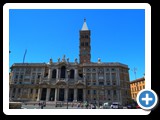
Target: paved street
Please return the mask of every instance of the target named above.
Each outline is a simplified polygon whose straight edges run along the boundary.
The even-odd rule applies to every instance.
[[[47,102],[45,107],[42,108],[41,104],[40,106],[38,102],[30,102],[28,103],[23,103],[22,105],[22,109],[67,109],[67,105],[65,102],[64,104],[59,102],[58,104],[57,102],[57,107],[56,107],[54,102]],[[69,103],[68,105],[68,109],[85,109],[85,107],[81,107],[77,108],[77,104],[75,104]]]
[[[41,106],[37,105],[22,105],[22,109],[41,109]],[[67,109],[67,107],[65,106],[59,107],[55,107],[55,105],[45,105],[47,106],[43,107],[43,109]],[[77,109],[77,107],[75,105],[74,107],[68,106],[68,109]],[[84,108],[79,108],[82,109]]]

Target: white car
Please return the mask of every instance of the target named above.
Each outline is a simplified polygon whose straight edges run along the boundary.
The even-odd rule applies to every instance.
[[[110,108],[114,109],[118,109],[119,108],[119,104],[118,103],[115,103],[111,104]]]

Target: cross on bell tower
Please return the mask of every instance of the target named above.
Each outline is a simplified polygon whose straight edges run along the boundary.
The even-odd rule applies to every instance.
[[[81,30],[80,31],[80,41],[79,45],[80,51],[79,56],[80,60],[80,64],[86,63],[90,63],[91,56],[90,51],[91,51],[90,40],[90,31],[87,26],[86,21],[86,19],[84,19],[84,22]]]

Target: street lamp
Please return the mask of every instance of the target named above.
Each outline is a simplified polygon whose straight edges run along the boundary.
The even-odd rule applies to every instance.
[[[67,70],[68,79],[67,82],[67,110],[68,108],[68,94],[69,92],[68,85],[70,73],[70,70]]]

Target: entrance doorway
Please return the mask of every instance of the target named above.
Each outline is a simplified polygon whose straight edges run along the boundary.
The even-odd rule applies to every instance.
[[[50,96],[49,100],[52,101],[54,101],[55,97],[55,88],[51,88]]]
[[[68,97],[68,101],[71,101],[69,102],[73,101],[74,97],[74,89],[69,89]]]
[[[77,98],[78,101],[83,101],[83,89],[78,89],[78,93]]]
[[[41,100],[46,100],[46,96],[47,88],[42,88]]]
[[[59,101],[64,101],[64,89],[59,89]]]

